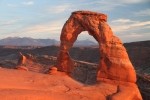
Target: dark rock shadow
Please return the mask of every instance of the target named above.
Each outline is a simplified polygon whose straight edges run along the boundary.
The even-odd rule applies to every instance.
[[[74,79],[84,84],[93,85],[91,84],[96,84],[97,72],[97,70],[98,64],[91,63],[87,62],[79,61],[75,61],[74,60],[75,64],[74,66],[75,66],[73,71],[70,76]]]

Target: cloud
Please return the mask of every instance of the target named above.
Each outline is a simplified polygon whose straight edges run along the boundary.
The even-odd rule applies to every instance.
[[[136,41],[149,40],[150,34],[148,31],[150,31],[149,28],[150,30],[150,21],[140,21],[128,19],[120,18],[122,19],[119,19],[111,21],[110,26],[111,24],[112,29],[116,34],[119,38],[120,37],[123,42],[131,42]]]
[[[13,31],[18,31],[18,29],[22,26],[19,24],[21,19],[17,18],[15,19],[8,19],[10,20],[6,19],[8,20],[4,19],[6,20],[2,19],[0,21],[0,31],[1,29],[0,34],[0,38],[3,38],[8,36],[9,35],[10,36]]]
[[[53,21],[41,24],[33,25],[29,27],[28,27],[24,30],[22,31],[25,33],[36,33],[34,34],[39,33],[48,33],[46,32],[51,33],[60,33],[62,27],[64,22],[62,21],[64,20],[56,20],[58,21]]]
[[[14,19],[10,20],[1,20],[0,23],[1,28],[3,25],[3,27],[6,26],[13,25],[17,23],[18,21],[18,19]]]
[[[29,25],[28,26],[19,28],[16,30],[5,32],[5,34],[1,35],[3,38],[13,36],[27,37],[31,36],[29,37],[36,38],[46,38],[50,37],[51,38],[60,40],[59,39],[59,38],[63,24],[64,24],[64,20],[62,18],[61,20],[53,21],[39,24]]]
[[[140,33],[131,33],[133,32],[126,34],[119,34],[118,37],[121,38],[122,41],[125,42],[131,42],[138,41],[149,40],[150,34],[150,33],[147,33],[149,32],[138,34]]]
[[[74,8],[82,8],[83,10],[83,8],[87,10],[92,10],[97,11],[101,10],[102,11],[108,11],[112,10],[117,7],[122,6],[124,6],[124,4],[112,1],[113,0],[96,0],[92,1],[88,1],[90,2],[85,1],[79,4],[74,6],[73,4]],[[94,5],[96,6],[93,6]]]
[[[112,23],[127,23],[136,22],[129,19],[116,19],[118,20],[113,20]]]
[[[27,1],[22,3],[24,5],[25,5],[29,6],[34,4],[34,1]]]
[[[75,5],[75,8],[84,8],[89,10],[100,11],[100,10],[103,11],[109,11],[119,7],[128,6],[130,4],[135,4],[149,2],[149,0],[100,0],[88,1],[88,2],[85,0],[83,2],[77,5]],[[94,6],[91,5],[96,5]]]
[[[56,14],[65,12],[66,11],[70,9],[71,8],[71,4],[65,4],[61,5],[50,7],[46,10],[51,13],[56,13]]]
[[[126,4],[133,4],[145,2],[148,2],[150,0],[116,0],[114,1]]]
[[[36,25],[28,28],[23,32],[26,33],[36,33],[34,34],[39,33],[45,33],[46,32],[51,33],[55,33],[59,31],[61,29],[60,26],[48,24],[44,24],[46,25]]]
[[[150,21],[146,21],[142,22],[138,21],[133,21],[129,19],[116,19],[118,20],[113,20],[111,23],[112,29],[116,32],[130,31],[133,30],[141,30],[139,29],[144,30],[146,27],[147,29],[150,25]]]
[[[83,0],[81,1],[77,0],[76,2],[72,2],[61,4],[62,5],[53,6],[46,8],[46,11],[52,13],[58,14],[66,12],[71,12],[77,10],[88,10],[99,11],[97,12],[102,11],[100,12],[110,11],[114,9],[119,7],[128,6],[128,4],[133,4],[145,2],[148,0],[142,1],[144,0],[97,0],[91,1],[89,0],[87,3],[87,0]]]
[[[144,9],[146,10],[141,10],[134,13],[135,15],[142,16],[150,16],[150,9]]]
[[[11,7],[14,8],[18,6],[15,4],[7,4],[8,7]]]
[[[23,28],[18,29],[20,28],[16,29],[18,30],[13,30],[5,32],[5,34],[1,34],[1,37],[5,38],[6,37],[14,36],[25,37],[29,37],[29,36],[33,38],[45,38],[49,37],[57,39],[59,39],[59,38],[63,24],[59,22],[47,22],[49,23],[45,23],[37,25],[27,26]]]
[[[7,6],[10,7],[15,8],[23,6],[21,5],[29,6],[34,5],[34,1],[23,1],[25,2],[17,3],[8,3]]]

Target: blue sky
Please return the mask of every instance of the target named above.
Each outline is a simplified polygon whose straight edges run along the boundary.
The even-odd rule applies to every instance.
[[[146,40],[150,40],[150,0],[0,0],[0,39],[8,37],[22,37],[43,38],[48,38],[55,39],[59,40],[60,35],[63,25],[73,11],[80,10],[89,10],[104,13],[108,15],[108,23],[111,27],[115,35],[116,35],[121,38],[122,41],[125,42],[139,41]],[[82,32],[79,36],[78,40],[82,40],[87,39],[93,40],[93,37],[89,36],[86,32]]]

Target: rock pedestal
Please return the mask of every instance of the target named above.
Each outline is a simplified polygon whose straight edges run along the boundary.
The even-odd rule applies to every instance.
[[[19,51],[20,56],[18,62],[18,64],[16,65],[20,66],[25,64],[27,59],[26,56],[25,56],[20,52]]]

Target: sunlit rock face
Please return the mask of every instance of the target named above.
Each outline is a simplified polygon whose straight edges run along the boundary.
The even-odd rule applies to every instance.
[[[87,11],[75,11],[77,12],[73,12],[70,17],[66,22],[62,30],[60,39],[61,39],[60,51],[58,55],[58,62],[57,64],[58,70],[63,71],[69,73],[73,71],[74,69],[74,63],[70,56],[69,55],[69,51],[72,46],[77,39],[78,35],[83,31],[88,31],[88,33],[94,37],[99,44],[99,51],[101,55],[99,64],[99,68],[97,70],[97,79],[104,78],[115,80],[135,83],[136,81],[136,76],[135,71],[130,61],[127,53],[120,39],[114,35],[111,29],[107,23],[107,15],[99,13]]]
[[[26,56],[24,56],[21,52],[19,53],[20,55],[17,65],[20,66],[26,63]]]

